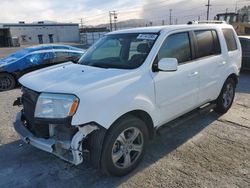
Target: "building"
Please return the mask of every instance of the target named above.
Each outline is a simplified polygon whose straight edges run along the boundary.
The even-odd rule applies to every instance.
[[[41,44],[46,43],[59,43],[64,42],[62,43],[79,42],[80,40],[79,30],[79,26],[78,24],[70,23],[47,23],[43,22],[31,23],[27,24],[24,22],[20,22],[16,24],[7,24],[9,23],[0,24],[0,47],[9,46],[15,46],[17,42],[21,45]]]
[[[242,8],[238,10],[239,17],[239,21],[242,22],[250,22],[250,6],[246,6],[242,7]]]
[[[234,13],[230,12],[232,13],[225,13],[217,14],[216,16],[216,20],[225,21],[230,24],[233,23],[237,22],[238,20],[238,14]]]
[[[217,14],[215,18],[217,20],[225,21],[233,26],[236,31],[238,35],[250,35],[250,23],[248,21],[250,20],[248,14],[246,14],[246,13],[249,8],[250,11],[250,5],[247,10],[247,7],[244,7],[237,12],[239,13],[225,13]]]

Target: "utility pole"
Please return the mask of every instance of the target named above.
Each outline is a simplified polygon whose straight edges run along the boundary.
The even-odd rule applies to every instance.
[[[170,20],[170,25],[172,25],[172,9],[168,10],[170,11],[170,15],[169,20],[170,18],[169,22]]]
[[[118,13],[117,15],[116,11],[109,11],[110,26],[110,31],[114,30],[113,29],[113,21],[114,23],[114,29],[117,30],[117,17]]]
[[[110,30],[111,32],[113,27],[112,26],[112,18],[111,11],[109,11],[109,15],[110,23]]]
[[[235,13],[237,13],[238,5],[238,4],[237,0],[235,0]]]
[[[208,0],[208,4],[204,6],[207,6],[207,20],[209,20],[210,6],[213,6],[210,4],[210,0]]]
[[[83,20],[85,19],[81,18],[80,19],[80,28],[83,29],[83,23],[84,21]]]
[[[117,30],[117,14],[115,10],[114,12],[114,20],[115,30]]]
[[[165,21],[163,19],[162,21],[162,25],[165,25]]]

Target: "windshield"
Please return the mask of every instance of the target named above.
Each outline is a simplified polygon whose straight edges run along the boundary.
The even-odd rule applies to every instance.
[[[152,34],[143,33],[145,34],[136,33],[131,34],[117,34],[109,35],[105,36],[101,39],[88,50],[82,57],[79,61],[80,64],[104,68],[132,69],[136,68],[142,65],[149,53],[155,41],[158,36],[157,34]]]
[[[26,49],[22,49],[24,50],[20,50],[6,57],[5,59],[11,59],[14,58],[12,59],[17,59],[22,57],[28,54],[30,52]]]

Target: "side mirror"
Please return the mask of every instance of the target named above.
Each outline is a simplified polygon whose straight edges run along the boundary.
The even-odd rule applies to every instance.
[[[175,58],[162,58],[158,63],[158,70],[161,71],[169,72],[173,71],[177,71],[178,65],[178,60]]]

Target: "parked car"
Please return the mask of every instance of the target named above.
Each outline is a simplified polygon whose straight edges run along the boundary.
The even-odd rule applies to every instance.
[[[245,70],[250,70],[250,36],[239,36],[240,44],[241,42],[242,52],[242,69]]]
[[[78,165],[85,160],[89,159],[95,167],[100,167],[103,171],[116,176],[126,175],[138,165],[143,156],[148,140],[153,138],[156,130],[163,125],[184,114],[208,103],[216,103],[215,111],[219,113],[226,113],[232,105],[241,65],[241,49],[239,40],[232,26],[225,24],[193,24],[191,25],[182,25],[140,28],[112,32],[107,34],[89,49],[81,58],[78,64],[66,63],[36,71],[25,75],[19,79],[22,86],[22,97],[17,99],[14,104],[23,106],[22,112],[18,113],[14,125],[16,131],[25,142],[45,151],[52,153],[69,162]],[[87,155],[87,159],[83,157]]]
[[[77,48],[65,45],[38,45],[40,46],[31,47],[18,51],[5,58],[0,59],[0,91],[10,90],[14,88],[18,82],[17,81],[21,76],[29,72],[42,68],[56,64],[61,63],[68,61],[78,61],[83,54],[84,50]]]

